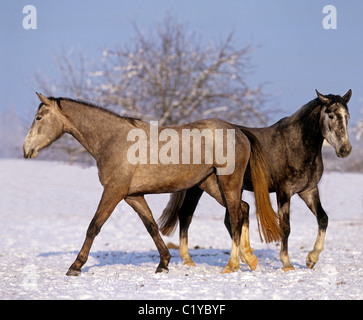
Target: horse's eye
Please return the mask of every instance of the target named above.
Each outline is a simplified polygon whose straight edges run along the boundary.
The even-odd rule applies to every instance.
[[[329,117],[329,119],[333,119],[334,117],[334,115],[330,114]]]
[[[41,116],[37,116],[36,119],[37,120],[41,120],[43,118]]]

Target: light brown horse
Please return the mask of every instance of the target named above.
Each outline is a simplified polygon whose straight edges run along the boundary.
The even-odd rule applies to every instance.
[[[229,209],[232,232],[232,249],[230,259],[223,272],[231,272],[239,268],[238,250],[241,237],[241,211],[240,204],[242,184],[246,167],[250,157],[250,143],[244,134],[229,123],[214,119],[204,120],[181,126],[161,128],[133,118],[122,117],[99,107],[87,103],[66,98],[52,98],[37,94],[41,101],[33,123],[23,145],[24,158],[35,158],[40,151],[65,133],[69,133],[83,145],[88,152],[95,158],[99,172],[99,178],[104,190],[97,210],[87,230],[85,241],[76,259],[69,269],[66,275],[79,276],[82,267],[86,262],[94,239],[119,202],[124,199],[138,214],[155,243],[160,255],[160,262],[155,272],[168,271],[170,254],[159,233],[158,227],[144,198],[144,194],[174,192],[186,189],[196,185],[211,195],[220,203]],[[279,239],[281,234],[276,215],[272,210],[263,210],[270,217],[261,219],[262,228],[274,239]],[[256,266],[257,258],[251,255],[248,236],[241,244],[245,260],[253,270]],[[201,133],[205,137],[199,141],[200,152],[195,147],[194,138],[185,141],[187,132]],[[216,142],[223,144],[222,153],[217,160],[217,145],[210,147]],[[229,173],[223,172],[232,163],[232,169]],[[225,156],[231,149],[233,154]]]

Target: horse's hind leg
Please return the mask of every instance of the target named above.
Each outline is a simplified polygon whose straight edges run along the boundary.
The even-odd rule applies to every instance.
[[[152,215],[152,213],[148,205],[143,196],[128,196],[125,200],[138,214],[141,219],[154,242],[160,255],[160,262],[156,270],[156,273],[163,272],[168,272],[168,266],[170,259],[170,253],[160,235],[158,227]]]
[[[87,230],[86,238],[82,247],[74,263],[70,267],[67,273],[68,276],[76,276],[80,275],[82,266],[85,264],[88,258],[89,252],[95,238],[103,225],[109,217],[118,203],[123,199],[124,195],[119,188],[105,186],[100,203],[94,216]]]
[[[256,255],[252,255],[254,251],[251,247],[250,245],[249,230],[249,206],[247,202],[243,201],[241,201],[242,219],[242,226],[241,237],[240,252],[239,252],[241,260],[249,266],[251,270],[255,270],[257,266],[258,262]]]
[[[186,191],[186,194],[182,205],[178,213],[179,220],[180,224],[180,233],[179,235],[180,239],[180,243],[179,252],[183,260],[185,265],[191,266],[195,266],[195,264],[191,258],[189,253],[188,246],[188,232],[189,226],[192,220],[193,215],[199,200],[203,192],[203,190],[198,187],[192,187]]]
[[[299,195],[316,217],[318,224],[318,233],[314,248],[308,255],[306,259],[306,263],[309,269],[314,267],[319,258],[319,256],[323,248],[326,231],[328,224],[328,217],[325,212],[321,205],[318,189],[317,187],[312,189],[298,194]]]
[[[240,251],[239,253],[241,261],[249,265],[253,271],[257,266],[257,257],[252,256],[254,249],[250,247],[249,234],[249,206],[247,202],[241,200],[242,218],[242,231],[241,240],[244,244],[240,246]],[[224,223],[231,237],[232,237],[231,226],[229,218],[229,213],[227,209],[225,215]],[[246,255],[244,254],[242,248],[244,247],[249,248]]]
[[[234,187],[233,181],[229,180],[228,181],[229,177],[223,176],[219,176],[218,178],[213,174],[200,185],[200,187],[217,200],[219,203],[227,208],[230,214],[230,219],[232,239],[232,247],[230,259],[227,265],[222,272],[225,273],[229,273],[235,271],[239,269],[239,263],[238,250],[240,242],[241,231],[242,223],[242,218],[240,206],[241,192],[241,188]]]
[[[242,218],[240,204],[240,200],[241,196],[240,192],[230,192],[223,190],[223,187],[222,187],[224,199],[227,207],[230,214],[230,219],[232,235],[232,247],[230,259],[227,265],[223,270],[223,273],[227,273],[235,271],[239,269],[239,258],[238,253],[240,244],[241,236]]]

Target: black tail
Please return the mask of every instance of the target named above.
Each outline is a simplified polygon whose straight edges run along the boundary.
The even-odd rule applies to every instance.
[[[168,203],[162,214],[158,220],[159,228],[162,234],[168,236],[172,234],[175,230],[177,226],[178,220],[178,213],[183,203],[186,194],[186,190],[184,190],[179,192],[173,193],[171,195]]]

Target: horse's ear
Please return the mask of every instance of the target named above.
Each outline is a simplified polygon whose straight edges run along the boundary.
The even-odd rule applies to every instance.
[[[41,102],[42,102],[47,105],[50,105],[51,103],[51,102],[48,98],[41,94],[36,92],[37,95]]]
[[[348,103],[350,99],[352,94],[352,90],[350,88],[348,91],[342,98],[346,104],[347,103]]]
[[[317,91],[319,90],[315,90],[320,101],[324,104],[326,104],[330,103],[330,99],[322,94]]]

